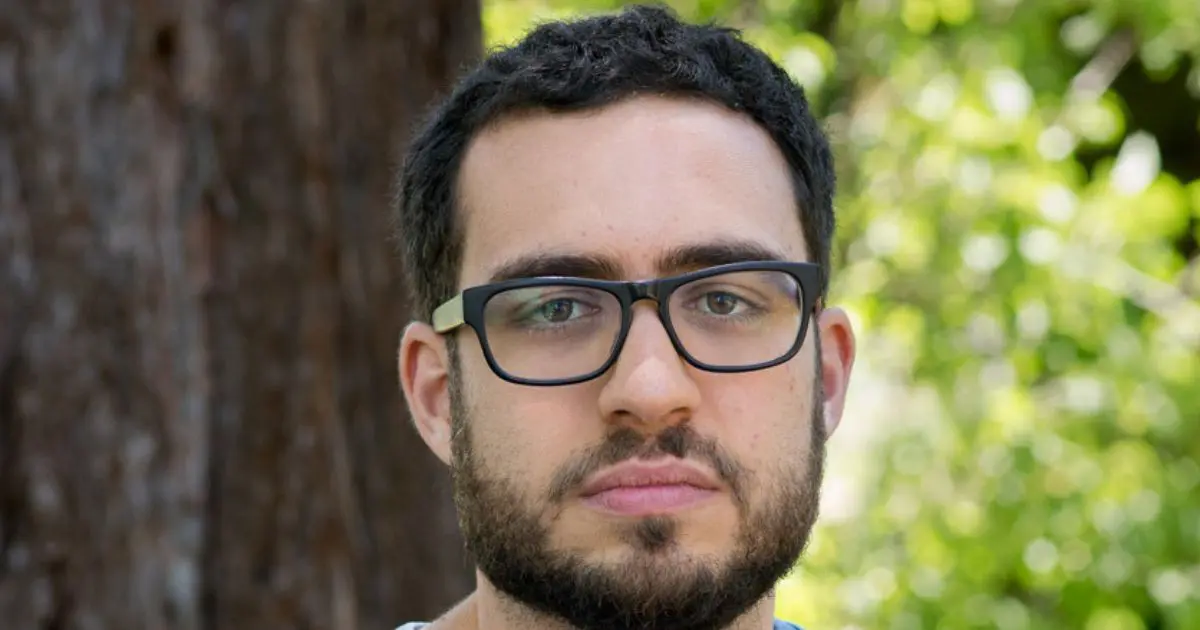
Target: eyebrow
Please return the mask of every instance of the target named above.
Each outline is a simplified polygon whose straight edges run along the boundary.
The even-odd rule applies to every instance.
[[[489,282],[538,277],[577,277],[613,280],[621,277],[622,266],[612,257],[598,254],[580,253],[563,254],[542,252],[518,257],[501,265],[490,275]],[[678,246],[667,251],[656,260],[658,272],[664,275],[725,264],[749,261],[777,261],[788,260],[784,255],[757,242],[733,239],[725,239],[711,242]]]
[[[593,254],[574,254],[536,253],[519,257],[503,264],[492,273],[489,281],[493,283],[509,280],[538,277],[579,277],[599,279],[617,279],[620,270],[613,260],[607,257]]]
[[[731,239],[724,239],[713,242],[680,246],[667,251],[657,260],[657,267],[660,273],[675,273],[719,265],[751,261],[783,261],[788,259],[783,254],[754,241]]]

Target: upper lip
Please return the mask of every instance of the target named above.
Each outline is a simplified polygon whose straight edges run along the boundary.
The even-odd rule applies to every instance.
[[[708,490],[717,490],[721,487],[704,469],[682,460],[660,462],[646,462],[634,461],[623,463],[598,473],[589,479],[582,488],[581,495],[586,497],[619,487],[638,487],[664,485],[689,485]]]

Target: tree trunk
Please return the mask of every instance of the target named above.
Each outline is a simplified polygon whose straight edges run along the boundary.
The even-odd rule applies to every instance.
[[[480,51],[479,0],[0,0],[0,627],[19,629],[390,629],[402,621],[429,617],[469,591],[471,584],[443,471],[410,427],[396,380],[395,350],[407,313],[388,231],[388,200],[400,150],[421,109]]]

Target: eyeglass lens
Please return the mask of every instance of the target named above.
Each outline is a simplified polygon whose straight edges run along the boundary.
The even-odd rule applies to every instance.
[[[621,331],[622,315],[619,298],[603,290],[577,286],[548,284],[511,289],[494,295],[485,305],[484,316],[487,342],[496,364],[504,371],[517,378],[544,381],[575,378],[596,371],[610,359]],[[789,273],[772,270],[738,271],[701,278],[676,288],[667,304],[670,323],[684,351],[699,363],[718,368],[746,367],[779,359],[794,346],[803,321],[801,286]]]

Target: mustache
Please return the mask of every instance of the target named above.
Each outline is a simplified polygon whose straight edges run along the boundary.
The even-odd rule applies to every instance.
[[[631,428],[622,428],[609,434],[604,442],[589,449],[580,457],[562,467],[555,475],[550,483],[549,498],[552,504],[560,503],[574,490],[578,489],[590,476],[600,469],[628,460],[640,458],[648,460],[666,456],[672,456],[682,459],[690,458],[706,464],[711,467],[720,480],[730,487],[735,501],[740,505],[745,505],[744,489],[746,472],[715,440],[702,436],[687,424],[680,424],[665,429],[648,440],[646,436]]]

